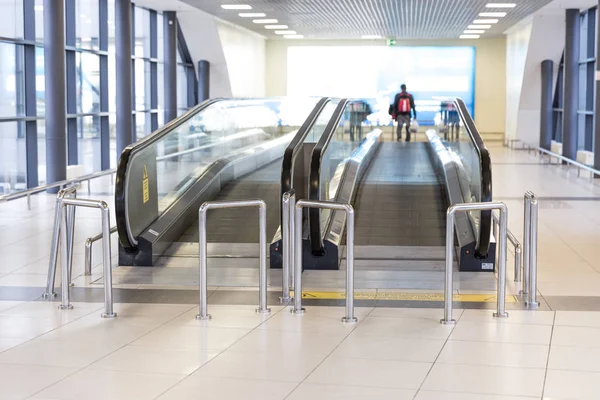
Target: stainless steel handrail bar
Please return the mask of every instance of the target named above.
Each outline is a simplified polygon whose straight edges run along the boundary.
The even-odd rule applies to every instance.
[[[514,234],[507,228],[507,235],[508,239],[514,247],[515,258],[514,273],[514,282],[521,282],[522,277],[521,273],[522,257],[522,248],[521,244]],[[497,230],[499,223],[499,217],[497,213],[493,211],[492,216],[493,216],[494,232],[494,236],[498,239]]]
[[[293,279],[294,270],[292,266],[294,262],[292,246],[294,245],[293,240],[295,222],[294,219],[294,214],[296,199],[295,190],[291,188],[291,190],[283,194],[282,201],[282,275],[282,295],[280,299],[281,304],[285,304],[291,300],[290,289],[293,285]]]
[[[84,275],[88,276],[91,275],[92,267],[92,245],[97,241],[103,238],[103,232],[96,235],[88,238],[85,242],[85,257]],[[110,234],[117,232],[117,227],[115,226],[110,228]]]
[[[266,203],[262,200],[258,199],[256,200],[222,201],[208,202],[203,203],[199,209],[199,293],[199,313],[195,318],[199,320],[207,320],[211,318],[207,311],[207,231],[206,227],[208,211],[212,209],[223,209],[249,207],[255,207],[259,208],[259,306],[256,311],[259,313],[270,313],[271,311],[267,306],[267,288],[268,280],[267,261],[266,218],[267,212]]]
[[[453,274],[454,248],[454,232],[455,228],[454,223],[456,213],[469,211],[500,210],[500,228],[498,250],[498,273],[497,296],[497,310],[493,315],[497,318],[506,318],[508,315],[505,310],[506,292],[506,267],[507,245],[507,226],[508,208],[504,203],[498,202],[485,202],[483,203],[476,203],[456,204],[449,207],[447,213],[446,225],[445,270],[444,299],[444,317],[440,322],[445,325],[451,325],[457,322],[452,318],[453,306]]]
[[[110,169],[112,170],[101,171],[71,179],[60,181],[45,185],[43,185],[9,194],[0,196],[0,203],[19,199],[27,196],[28,209],[31,209],[31,205],[30,196],[50,189],[59,187],[61,189],[67,186],[87,181],[88,187],[88,194],[90,194],[90,180],[98,178],[108,175],[116,174],[116,169]]]
[[[346,262],[347,266],[346,277],[346,293],[345,316],[341,319],[345,323],[355,323],[359,320],[354,316],[354,239],[355,225],[354,210],[352,205],[325,201],[299,200],[295,206],[294,227],[295,231],[292,239],[295,243],[293,247],[294,257],[295,278],[294,289],[294,304],[291,312],[295,314],[302,314],[306,311],[302,308],[302,285],[303,253],[302,220],[303,208],[312,208],[317,209],[321,208],[335,210],[344,211],[347,217],[346,240]]]

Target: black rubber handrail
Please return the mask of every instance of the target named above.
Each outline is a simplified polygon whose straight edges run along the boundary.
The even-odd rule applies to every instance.
[[[285,150],[282,162],[281,179],[280,205],[283,198],[283,195],[291,189],[293,185],[293,176],[294,166],[297,155],[303,144],[306,138],[314,126],[327,104],[331,99],[327,97],[319,100],[311,113],[300,128],[298,132],[289,144]]]
[[[310,168],[309,183],[309,200],[319,200],[320,190],[320,179],[322,160],[330,142],[337,130],[339,123],[344,115],[345,110],[349,102],[349,99],[341,99],[332,116],[319,141],[312,152]],[[308,214],[309,218],[310,236],[311,250],[314,256],[318,256],[323,255],[325,251],[321,232],[320,209],[310,208]]]
[[[125,193],[127,173],[131,161],[134,154],[145,149],[154,144],[195,116],[212,105],[225,99],[209,99],[194,107],[182,115],[166,124],[151,134],[125,148],[120,156],[116,172],[115,199],[115,214],[119,239],[121,244],[125,250],[131,252],[136,250],[137,246],[130,240],[128,224],[126,213],[126,193]]]
[[[492,173],[491,158],[488,150],[463,100],[457,97],[454,103],[468,135],[476,150],[479,159],[481,182],[481,202],[492,202]],[[481,211],[479,230],[479,238],[475,256],[481,258],[487,258],[489,251],[491,237],[492,217],[492,211]]]

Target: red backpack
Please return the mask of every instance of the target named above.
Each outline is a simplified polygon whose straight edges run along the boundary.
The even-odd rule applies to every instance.
[[[410,94],[406,93],[407,94],[401,94],[399,99],[398,108],[398,113],[410,113],[411,109],[410,98]]]

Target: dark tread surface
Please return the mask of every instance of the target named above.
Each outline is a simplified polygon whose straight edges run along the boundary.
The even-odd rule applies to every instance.
[[[238,200],[261,199],[267,203],[267,241],[271,240],[279,226],[279,204],[281,173],[281,159],[280,159],[242,178],[231,182],[222,189],[215,200]],[[233,209],[212,210],[208,212],[207,227],[207,241],[213,243],[259,243],[259,237],[258,208],[239,208]],[[199,238],[198,231],[198,221],[196,220],[178,241],[181,242],[198,242]]]
[[[402,143],[382,143],[359,187],[355,201],[356,215],[356,230],[355,245],[412,246],[445,246],[445,225],[446,203],[444,196],[444,189],[440,184],[430,160],[427,149],[427,143],[414,142]]]

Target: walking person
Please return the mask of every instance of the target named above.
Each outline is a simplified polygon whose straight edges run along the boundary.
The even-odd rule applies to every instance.
[[[393,112],[392,116],[398,122],[397,131],[397,140],[401,142],[402,134],[402,130],[403,126],[406,126],[406,142],[410,142],[411,136],[410,128],[411,122],[411,111],[416,121],[417,117],[415,104],[413,96],[407,92],[407,85],[402,84],[400,93],[396,94],[393,106],[392,107]]]

